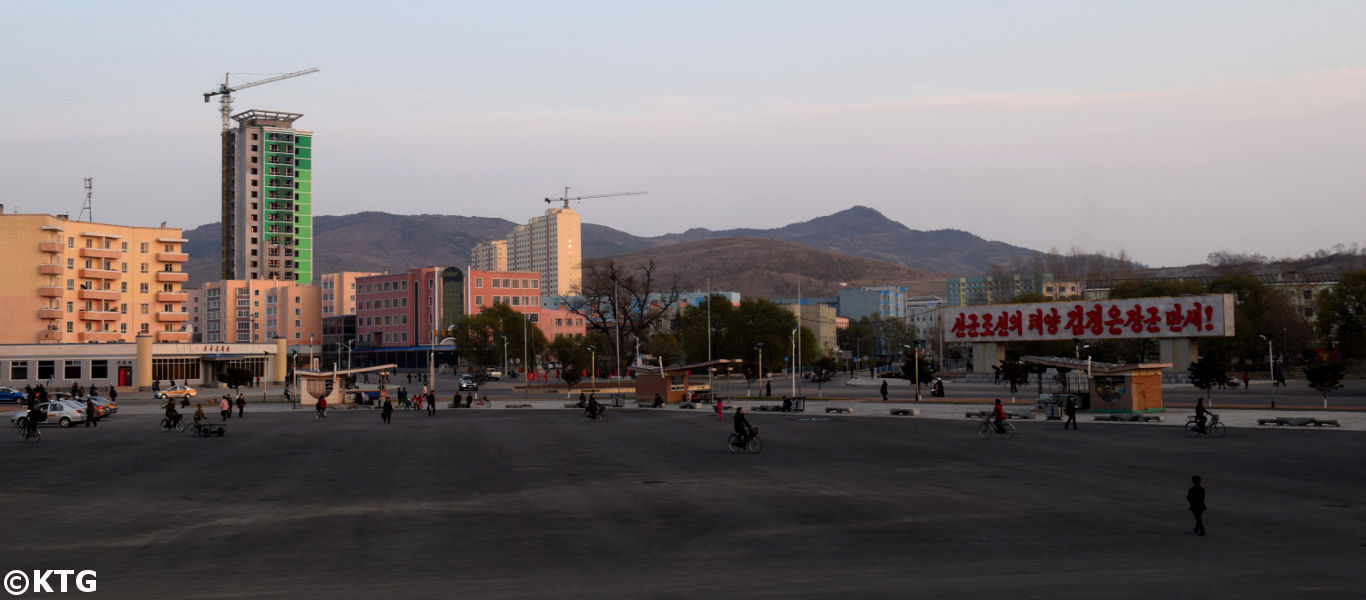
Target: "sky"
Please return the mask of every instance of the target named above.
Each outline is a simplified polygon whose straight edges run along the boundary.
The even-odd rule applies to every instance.
[[[231,72],[234,85],[318,66],[320,72],[235,93],[235,112],[254,108],[304,113],[295,127],[315,132],[314,207],[323,216],[367,211],[497,217],[520,223],[545,211],[545,197],[642,190],[649,194],[576,201],[583,220],[647,237],[700,228],[774,228],[866,205],[915,230],[957,229],[1026,248],[1120,253],[1152,267],[1199,263],[1216,250],[1293,258],[1338,244],[1366,244],[1366,114],[1366,1],[1285,1],[784,2],[142,2],[4,2],[0,8],[0,201],[8,212],[80,213],[84,178],[93,176],[95,221],[190,228],[219,220],[219,112],[202,98]]]

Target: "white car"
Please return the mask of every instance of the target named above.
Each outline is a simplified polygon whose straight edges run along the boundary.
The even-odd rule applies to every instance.
[[[47,418],[39,425],[59,425],[63,427],[70,427],[77,423],[84,422],[86,418],[84,406],[74,402],[58,401],[51,401],[37,405],[38,411],[47,413]],[[26,424],[28,416],[27,410],[18,410],[11,417],[11,423],[16,426],[22,427]]]
[[[491,369],[486,372],[486,381],[499,381],[502,375],[502,371]]]

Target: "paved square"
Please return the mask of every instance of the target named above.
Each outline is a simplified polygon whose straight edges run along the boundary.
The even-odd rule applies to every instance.
[[[1154,598],[1162,595],[1255,598],[1360,597],[1366,561],[1366,434],[1351,431],[1234,429],[1223,439],[1189,439],[1176,427],[1082,423],[1080,431],[1064,431],[1057,422],[1019,422],[1015,440],[978,439],[973,421],[753,414],[766,445],[761,455],[731,454],[723,447],[731,424],[703,411],[615,410],[607,423],[588,423],[574,410],[448,410],[434,416],[400,411],[386,427],[374,410],[335,411],[327,422],[316,422],[310,411],[252,412],[231,421],[225,438],[201,439],[159,432],[155,415],[119,414],[94,429],[45,429],[42,443],[13,444],[0,509],[7,517],[3,570],[92,569],[98,572],[98,596],[121,598],[362,598],[407,597],[524,598],[952,598],[985,593],[1016,597]],[[1184,498],[1191,474],[1203,475],[1208,492],[1207,537],[1193,537]]]

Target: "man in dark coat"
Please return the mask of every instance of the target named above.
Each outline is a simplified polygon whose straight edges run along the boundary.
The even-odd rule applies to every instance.
[[[882,383],[880,390],[881,395],[884,402],[888,400],[888,383],[884,380]]]
[[[1066,430],[1069,426],[1073,429],[1077,429],[1076,416],[1077,407],[1074,399],[1070,396],[1069,396],[1064,410],[1067,420],[1064,427]]]
[[[1201,536],[1205,536],[1205,530],[1202,519],[1202,514],[1206,510],[1205,503],[1205,491],[1201,484],[1201,477],[1197,475],[1192,477],[1192,487],[1188,490],[1187,497],[1190,511],[1193,513],[1195,520],[1195,526],[1192,532]]]

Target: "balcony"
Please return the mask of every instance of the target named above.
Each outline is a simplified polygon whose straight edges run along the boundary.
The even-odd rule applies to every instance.
[[[52,263],[46,263],[44,264],[40,264],[38,268],[40,274],[45,275],[61,275],[63,272],[63,265]]]
[[[63,252],[64,248],[63,242],[58,241],[44,241],[39,243],[39,248],[40,252],[59,253]]]
[[[120,271],[113,270],[97,269],[77,269],[79,277],[89,279],[95,279],[108,280],[119,279],[121,275]]]
[[[61,309],[52,308],[48,309],[39,309],[38,316],[41,319],[61,319],[63,315],[63,311]]]
[[[63,339],[63,334],[57,330],[45,330],[38,333],[38,342],[43,343],[61,342]]]
[[[156,281],[161,282],[186,282],[188,279],[188,274],[183,272],[161,271],[156,272]]]
[[[156,317],[158,322],[184,322],[188,320],[188,313],[184,312],[174,312],[162,311],[157,313]]]
[[[79,339],[83,342],[117,342],[122,340],[124,334],[113,331],[92,331],[88,332],[82,332]]]
[[[190,332],[159,331],[155,333],[155,341],[159,343],[170,342],[190,342]]]
[[[116,301],[120,299],[122,295],[121,292],[114,290],[102,290],[84,289],[78,291],[78,298],[84,300],[101,300]]]
[[[168,252],[162,252],[157,254],[157,260],[163,262],[171,262],[182,263],[188,261],[188,254],[184,253]]]
[[[160,291],[162,292],[157,292],[155,297],[157,302],[184,302],[188,301],[189,297],[188,293],[178,292],[170,292]]]
[[[63,297],[66,288],[51,286],[48,287],[42,287],[37,290],[40,297]]]
[[[81,248],[78,255],[85,258],[116,259],[121,258],[122,254],[119,250],[110,249],[88,248]]]
[[[83,310],[78,312],[81,320],[94,321],[117,321],[124,315],[117,311],[105,311]]]

